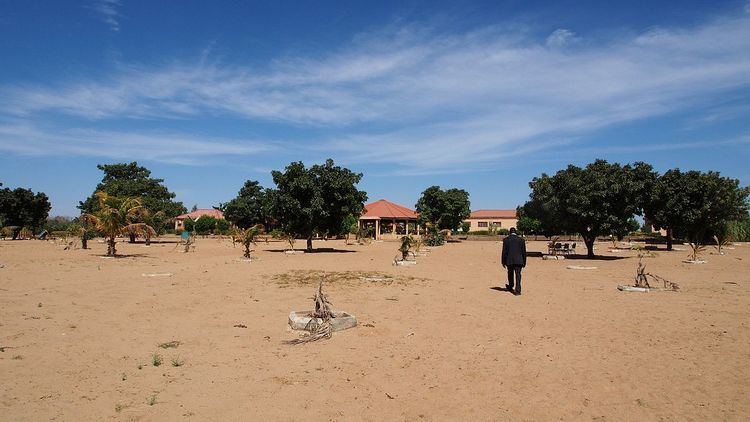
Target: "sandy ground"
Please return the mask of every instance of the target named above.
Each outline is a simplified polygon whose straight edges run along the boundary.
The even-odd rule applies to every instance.
[[[687,251],[661,253],[646,261],[649,270],[681,284],[682,292],[623,293],[615,286],[632,281],[637,263],[634,252],[608,253],[606,244],[597,245],[601,254],[622,259],[546,261],[533,257],[524,273],[524,295],[519,297],[491,288],[505,285],[497,242],[466,242],[435,248],[414,267],[392,267],[397,244],[389,242],[347,247],[342,240],[315,243],[339,251],[286,256],[281,243],[258,245],[255,262],[242,262],[241,251],[226,241],[199,238],[195,253],[177,253],[173,244],[117,244],[125,258],[101,259],[106,245],[93,241],[93,249],[65,251],[55,243],[35,241],[0,241],[0,420],[275,420],[750,420],[750,245],[740,245],[723,256],[706,253],[706,265],[683,264]],[[286,327],[290,310],[309,309],[318,274],[314,271],[328,272],[326,289],[336,308],[357,315],[359,327],[335,333],[332,339],[297,347],[282,343],[299,335]],[[393,275],[393,282],[362,282],[360,271]],[[568,265],[597,266],[596,271],[569,270]],[[172,277],[145,277],[141,274],[173,272]],[[153,353],[163,356],[163,365],[152,366]],[[544,242],[531,242],[528,249],[541,252]],[[160,348],[158,344],[178,340],[177,348]]]

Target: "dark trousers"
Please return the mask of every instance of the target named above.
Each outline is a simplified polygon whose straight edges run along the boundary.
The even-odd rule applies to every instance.
[[[507,265],[508,277],[508,284],[509,290],[515,290],[516,293],[521,293],[521,272],[523,267],[519,265]],[[515,284],[514,281],[514,276],[515,278]]]

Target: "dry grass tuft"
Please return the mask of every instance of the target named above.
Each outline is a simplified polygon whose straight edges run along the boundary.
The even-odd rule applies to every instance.
[[[362,279],[370,279],[369,283],[395,283],[402,284],[429,281],[426,279],[401,275],[392,275],[380,272],[372,271],[335,271],[331,272],[315,270],[294,270],[272,276],[271,280],[281,287],[308,285],[312,285],[316,284],[324,277],[327,283],[342,286],[352,286],[364,284]]]

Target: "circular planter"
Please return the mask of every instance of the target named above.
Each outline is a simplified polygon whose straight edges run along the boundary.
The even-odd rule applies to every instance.
[[[313,319],[310,315],[313,311],[290,311],[288,323],[293,330],[308,330],[308,328],[316,324],[309,324]],[[357,325],[357,321],[356,317],[346,312],[340,311],[333,311],[334,316],[331,320],[332,331],[339,331],[354,327]],[[317,324],[321,324],[323,321],[319,318],[315,318]]]

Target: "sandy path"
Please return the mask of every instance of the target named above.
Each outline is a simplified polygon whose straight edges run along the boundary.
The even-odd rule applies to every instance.
[[[415,267],[391,267],[397,243],[347,246],[341,241],[315,242],[317,246],[349,251],[285,256],[281,242],[258,246],[259,262],[240,262],[241,251],[225,241],[199,238],[195,254],[176,253],[172,244],[134,245],[118,242],[118,251],[134,256],[113,260],[100,258],[106,247],[94,241],[93,250],[64,251],[52,243],[33,241],[0,242],[0,327],[0,374],[0,420],[261,420],[548,420],[552,419],[657,420],[748,420],[750,416],[750,245],[741,245],[724,256],[707,255],[707,265],[681,264],[687,252],[663,252],[646,262],[649,270],[679,283],[683,292],[623,293],[615,285],[630,282],[637,266],[634,252],[616,254],[624,259],[545,261],[533,257],[524,273],[524,296],[518,297],[490,288],[506,284],[498,265],[499,245],[495,242],[467,242],[436,248]],[[309,308],[314,285],[282,282],[273,276],[294,270],[375,271],[396,276],[395,283],[366,283],[354,278],[325,286],[336,308],[356,314],[361,326],[335,334],[331,340],[293,347],[281,343],[296,336],[286,328],[288,311]],[[597,270],[581,271],[566,269],[570,264],[598,266]],[[160,349],[158,344],[173,340],[182,342],[178,348]],[[165,364],[152,367],[151,354],[161,353]],[[142,277],[142,273],[174,273],[173,277]],[[185,365],[173,368],[170,360],[179,356]],[[529,250],[542,251],[543,242],[529,244]],[[156,404],[149,406],[146,398],[156,394]]]

